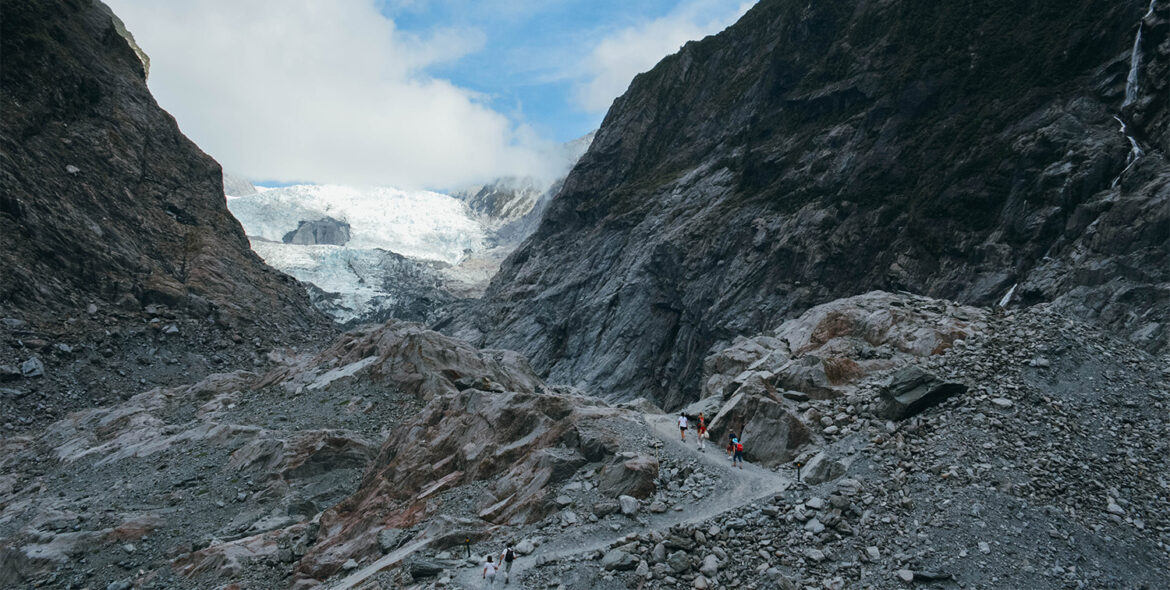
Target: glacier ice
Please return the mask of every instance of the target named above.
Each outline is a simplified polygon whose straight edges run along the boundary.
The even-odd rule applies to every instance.
[[[385,187],[366,188],[332,185],[297,185],[288,187],[261,189],[253,195],[228,198],[228,208],[242,224],[248,236],[279,242],[286,233],[296,229],[300,221],[311,221],[330,216],[351,225],[351,239],[347,246],[355,250],[381,248],[413,258],[457,264],[470,253],[482,250],[488,245],[483,227],[468,215],[465,205],[457,199],[444,194],[427,191],[408,191]]]

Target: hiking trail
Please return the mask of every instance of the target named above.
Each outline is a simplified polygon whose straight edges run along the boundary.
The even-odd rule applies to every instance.
[[[518,557],[513,566],[511,587],[522,588],[518,582],[530,568],[536,567],[537,558],[553,561],[604,549],[632,533],[643,533],[654,530],[664,532],[676,525],[702,522],[734,509],[786,490],[793,482],[788,477],[745,461],[743,469],[733,467],[722,446],[709,440],[708,449],[702,453],[697,448],[694,430],[688,431],[688,439],[685,443],[680,440],[675,416],[667,414],[644,414],[643,418],[650,432],[677,453],[696,459],[710,468],[728,485],[690,505],[685,510],[654,514],[643,511],[638,514],[649,523],[642,527],[634,520],[628,521],[631,525],[616,531],[600,527],[587,533],[568,530],[540,545],[532,555]],[[387,555],[329,588],[340,590],[353,588],[383,569],[396,564],[426,545],[426,541],[418,541]],[[482,564],[459,568],[452,580],[452,588],[479,588],[482,584]],[[504,587],[502,569],[497,575],[497,586]],[[503,550],[502,542],[494,548],[493,555]]]

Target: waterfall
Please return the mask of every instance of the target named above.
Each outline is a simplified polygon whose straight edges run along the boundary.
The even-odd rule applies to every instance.
[[[1130,67],[1126,82],[1125,97],[1121,106],[1122,110],[1131,105],[1137,100],[1139,89],[1139,83],[1141,55],[1141,42],[1145,20],[1153,15],[1157,0],[1151,0],[1147,12],[1140,20],[1130,58]],[[1127,139],[1131,147],[1126,160],[1126,167],[1114,180],[1111,186],[1116,187],[1119,183],[1121,178],[1144,153],[1136,139],[1128,133],[1127,124],[1116,114],[1114,118],[1120,125],[1120,131]]]
[[[1125,169],[1115,178],[1111,185],[1113,188],[1118,185],[1121,178],[1133,165],[1136,161],[1144,155],[1144,151],[1140,147],[1136,139],[1129,134],[1126,123],[1119,117],[1115,115],[1113,118],[1120,124],[1120,131],[1127,139],[1131,147],[1129,154],[1127,156]]]
[[[1125,98],[1122,104],[1122,108],[1129,106],[1136,100],[1139,88],[1139,71],[1141,56],[1141,50],[1140,46],[1141,42],[1143,25],[1139,24],[1138,32],[1137,32],[1131,55],[1131,63],[1126,85]]]

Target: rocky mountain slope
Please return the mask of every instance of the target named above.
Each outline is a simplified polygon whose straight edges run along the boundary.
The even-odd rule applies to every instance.
[[[1170,140],[1168,3],[1087,1],[1006,6],[995,2],[926,5],[909,1],[822,3],[763,0],[724,33],[688,45],[639,77],[612,106],[590,149],[572,172],[533,236],[507,260],[474,314],[458,314],[440,328],[488,345],[521,350],[550,381],[577,384],[616,399],[647,395],[669,408],[697,398],[703,359],[722,342],[769,328],[813,305],[877,288],[900,289],[982,306],[1013,293],[1012,302],[1027,305],[1043,301],[1123,334],[1147,350],[1161,350],[1167,343],[1170,215]]]
[[[99,2],[34,0],[0,5],[0,111],[0,319],[0,406],[6,431],[52,419],[67,410],[125,398],[155,385],[184,383],[229,366],[252,368],[272,348],[303,344],[329,328],[297,281],[264,265],[250,249],[243,231],[224,205],[220,166],[181,134],[173,118],[159,108],[146,87],[144,63],[110,11]]]

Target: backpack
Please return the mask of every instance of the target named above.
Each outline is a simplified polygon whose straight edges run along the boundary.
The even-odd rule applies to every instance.
[[[510,562],[514,561],[514,555],[512,549],[507,549],[505,553],[505,557],[504,558],[506,562]]]
[[[743,444],[741,443],[736,443],[736,451],[738,452],[742,452],[744,449]]]

